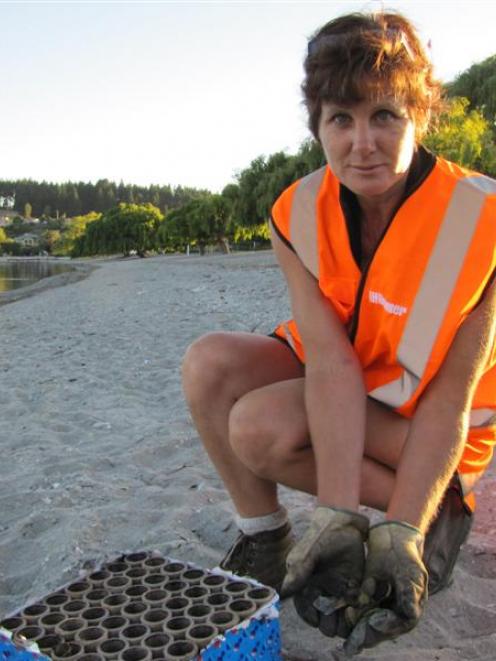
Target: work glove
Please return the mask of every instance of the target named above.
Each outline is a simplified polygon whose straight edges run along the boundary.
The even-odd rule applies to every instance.
[[[369,525],[368,518],[355,512],[323,506],[318,506],[315,511],[310,526],[301,540],[294,547],[287,557],[287,574],[282,587],[282,596],[294,595],[294,602],[296,610],[300,617],[313,627],[318,627],[324,635],[345,637],[352,628],[353,622],[348,622],[345,617],[346,607],[356,603],[360,590],[365,562],[364,542],[366,538]]]
[[[406,523],[394,521],[386,521],[370,528],[368,542],[368,551],[363,582],[359,599],[359,605],[348,609],[346,613],[347,620],[356,623],[351,633],[345,642],[344,648],[348,655],[357,654],[365,648],[373,647],[383,641],[394,638],[413,629],[421,617],[427,598],[428,575],[422,560],[424,537],[418,529]]]

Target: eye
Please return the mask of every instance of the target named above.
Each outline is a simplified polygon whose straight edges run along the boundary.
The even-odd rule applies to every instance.
[[[375,119],[382,123],[386,123],[391,122],[398,119],[398,115],[392,111],[384,108],[377,111],[374,115]]]
[[[339,127],[345,127],[351,123],[351,116],[346,113],[342,112],[338,112],[331,115],[329,119],[329,123],[333,124]]]

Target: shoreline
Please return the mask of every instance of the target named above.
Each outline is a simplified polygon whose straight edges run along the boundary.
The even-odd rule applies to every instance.
[[[49,289],[75,283],[88,276],[98,265],[86,264],[78,262],[68,264],[71,269],[63,273],[56,274],[42,278],[31,284],[11,290],[0,292],[0,306],[24,299]],[[0,263],[18,262],[29,260],[30,262],[39,261],[46,263],[61,263],[54,258],[0,258]]]

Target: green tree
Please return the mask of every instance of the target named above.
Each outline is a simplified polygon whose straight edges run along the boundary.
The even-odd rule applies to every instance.
[[[88,223],[85,228],[84,234],[76,238],[72,252],[73,256],[85,255],[121,253],[126,256],[135,251],[141,256],[145,256],[148,251],[155,250],[158,246],[157,236],[159,227],[164,218],[160,210],[150,204],[143,205],[120,203],[120,204],[106,212],[100,218]]]
[[[494,136],[496,136],[496,55],[493,55],[479,63],[474,64],[470,68],[463,72],[452,82],[446,86],[449,96],[453,97],[457,96],[467,98],[470,102],[470,108],[474,109],[478,108],[489,123]]]
[[[65,224],[65,228],[63,232],[60,232],[60,237],[53,246],[52,253],[61,256],[67,256],[72,254],[75,248],[76,241],[84,235],[87,225],[92,222],[101,218],[102,213],[92,212],[82,216],[78,216],[68,219]]]
[[[49,253],[53,252],[54,248],[61,238],[61,232],[57,230],[46,230],[42,235],[41,247]]]
[[[28,202],[26,202],[24,206],[24,216],[26,219],[30,219],[32,215],[32,207],[30,203]]]
[[[496,158],[496,149],[492,141],[490,126],[479,110],[470,110],[470,104],[468,99],[461,97],[452,98],[447,109],[441,116],[438,127],[424,138],[424,144],[435,153],[462,166],[490,174],[495,172]]]

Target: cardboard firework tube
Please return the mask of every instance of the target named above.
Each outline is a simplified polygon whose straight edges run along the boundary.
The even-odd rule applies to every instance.
[[[78,661],[101,661],[101,658],[99,654],[95,653],[86,653],[78,657]]]
[[[152,657],[150,650],[144,647],[137,646],[133,646],[126,649],[121,652],[117,658],[121,661],[151,661]]]
[[[16,630],[12,638],[13,642],[17,645],[24,646],[26,642],[33,642],[45,636],[46,632],[43,627],[35,624],[28,624]]]
[[[188,584],[185,581],[177,579],[167,581],[162,589],[166,590],[169,595],[176,595],[181,593],[188,588]]]
[[[140,601],[131,601],[122,608],[122,615],[127,618],[130,623],[139,622],[141,621],[142,617],[147,610],[147,605]]]
[[[248,592],[253,586],[246,582],[242,581],[229,580],[225,586],[224,591],[228,594],[234,599],[236,598],[240,598]]]
[[[78,658],[82,654],[82,649],[80,645],[72,641],[66,642],[59,643],[55,649],[51,654],[51,658],[57,661],[72,661]]]
[[[120,653],[124,651],[128,647],[128,643],[124,640],[120,638],[109,638],[101,643],[98,647],[98,653],[106,659],[110,660],[117,659]]]
[[[154,632],[158,631],[163,632],[165,623],[171,616],[170,612],[162,608],[157,609],[147,610],[143,615],[141,621],[150,628],[151,631]]]
[[[207,622],[214,611],[212,607],[206,604],[193,604],[186,609],[185,614],[187,617],[191,618],[194,624],[198,624]]]
[[[196,645],[190,641],[182,640],[172,642],[166,647],[165,654],[165,658],[176,661],[185,661],[190,660],[198,654],[198,649]]]
[[[164,648],[170,643],[172,639],[166,633],[160,632],[155,632],[150,635],[144,640],[144,644],[151,652],[153,658],[162,657]]]
[[[97,588],[92,590],[85,595],[85,600],[89,606],[90,605],[101,606],[103,599],[109,594],[102,588]]]
[[[205,577],[207,573],[205,570],[197,568],[189,568],[183,572],[181,578],[187,582],[189,586],[200,584],[201,580]]]
[[[29,623],[38,623],[41,617],[49,612],[49,607],[43,603],[39,603],[26,607],[22,612],[22,617]]]
[[[204,577],[201,581],[201,585],[206,588],[211,592],[218,592],[223,590],[229,580],[224,576],[216,574],[211,574]]]
[[[128,625],[128,621],[125,617],[118,615],[110,615],[110,616],[102,620],[100,626],[107,631],[108,638],[115,638],[120,636],[123,629]]]
[[[13,616],[0,621],[0,626],[12,632],[14,632],[27,624],[23,618],[19,616]]]
[[[81,612],[87,608],[89,604],[84,600],[80,599],[76,599],[67,602],[61,606],[61,611],[66,617],[70,618],[79,616]]]
[[[77,633],[75,637],[75,642],[81,645],[85,652],[96,652],[100,644],[108,638],[108,632],[103,627],[97,626],[93,626],[91,627],[87,627]]]
[[[188,629],[186,633],[186,640],[192,642],[200,649],[206,647],[219,633],[215,625],[208,623],[199,623],[201,624],[196,624]]]
[[[164,631],[169,635],[176,640],[181,640],[185,638],[186,631],[192,626],[193,622],[191,618],[184,616],[175,616],[177,617],[172,617],[167,620],[164,625]]]
[[[147,569],[141,566],[132,566],[125,572],[125,576],[131,580],[131,585],[138,585],[142,584],[143,579],[148,575]]]
[[[130,600],[126,594],[107,594],[101,603],[101,606],[109,611],[110,614],[116,614],[120,612],[124,606],[128,604]]]
[[[104,618],[109,616],[110,612],[106,608],[97,606],[90,606],[80,613],[80,617],[86,622],[88,626],[97,626]]]
[[[143,595],[149,590],[145,586],[141,585],[132,585],[131,587],[125,590],[124,594],[132,601],[140,600],[141,602]]]
[[[159,557],[149,557],[144,561],[143,566],[148,570],[156,571],[160,571],[168,562],[167,558]]]
[[[188,569],[187,565],[181,562],[170,562],[163,566],[162,570],[166,576],[168,576],[170,580],[180,577],[184,571]]]
[[[66,617],[63,613],[59,612],[50,612],[43,616],[40,620],[39,624],[45,628],[48,631],[55,628],[59,623],[63,621]]]
[[[264,586],[265,587],[255,587],[246,593],[246,598],[251,600],[259,607],[270,602],[276,595],[276,591],[272,588]]]
[[[128,641],[129,645],[132,647],[141,645],[141,641],[151,632],[150,628],[146,625],[141,623],[132,623],[127,626],[123,629],[121,633],[121,637]]]
[[[82,618],[75,617],[71,618],[65,619],[55,626],[55,633],[60,636],[66,641],[73,641],[75,637],[78,632],[85,628],[86,624]]]
[[[216,626],[219,632],[223,632],[235,626],[239,623],[240,619],[238,615],[230,611],[224,610],[226,611],[217,611],[212,614],[209,621]]]
[[[229,608],[239,616],[241,621],[242,620],[246,619],[254,613],[256,609],[256,604],[251,600],[244,598],[239,598],[241,599],[236,599],[231,602]]]
[[[153,608],[162,606],[170,595],[165,589],[152,589],[154,590],[149,590],[143,594],[142,600],[149,606]]]
[[[215,592],[207,595],[204,603],[209,606],[213,608],[215,611],[220,610],[226,610],[231,600],[230,596],[224,592]]]
[[[135,553],[126,554],[121,557],[120,560],[130,566],[142,566],[145,561],[149,558],[149,554],[146,552],[133,552]]]
[[[36,641],[40,651],[44,654],[50,655],[51,653],[62,641],[61,637],[55,633],[51,633],[44,636]]]
[[[208,589],[200,585],[195,585],[191,587],[184,590],[183,595],[187,598],[193,603],[200,603],[204,602],[210,593],[209,593]]]
[[[169,579],[163,574],[159,573],[153,573],[145,575],[142,582],[150,589],[162,587]]]
[[[51,612],[57,612],[61,610],[61,606],[69,601],[70,599],[69,595],[63,592],[59,592],[48,596],[41,602],[47,604]]]
[[[167,599],[164,604],[165,608],[174,616],[184,614],[185,610],[193,604],[188,598],[181,596],[174,596]]]
[[[92,584],[87,580],[75,581],[64,589],[70,595],[71,599],[75,599],[84,597],[84,595],[92,589]]]
[[[123,575],[119,575],[115,576],[112,576],[104,581],[103,587],[109,592],[114,593],[119,593],[124,592],[127,588],[131,587],[132,583],[131,579],[127,576]]]
[[[98,587],[103,585],[104,581],[111,577],[112,575],[110,571],[104,569],[102,570],[98,570],[92,573],[88,577],[89,581],[93,587],[93,588]]]
[[[118,561],[111,562],[105,565],[104,565],[103,569],[109,571],[112,575],[116,575],[123,574],[130,566],[124,562],[118,560]]]

